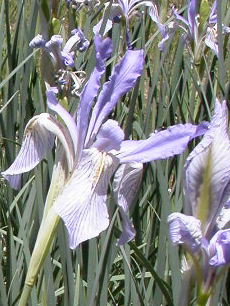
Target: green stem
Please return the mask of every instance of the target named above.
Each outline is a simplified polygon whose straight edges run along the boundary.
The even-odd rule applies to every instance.
[[[48,213],[46,218],[42,222],[38,235],[37,239],[30,261],[26,278],[25,283],[23,290],[18,306],[26,306],[28,302],[32,288],[37,279],[38,274],[40,270],[48,252],[58,225],[60,220],[60,218],[56,213],[52,207]]]

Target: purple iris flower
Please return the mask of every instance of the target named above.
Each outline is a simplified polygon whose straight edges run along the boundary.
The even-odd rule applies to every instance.
[[[230,219],[230,214],[226,214],[229,210],[230,184],[230,141],[227,132],[227,109],[225,100],[221,103],[216,99],[214,112],[209,129],[197,147],[192,151],[188,157],[184,167],[183,183],[185,203],[185,214],[179,213],[172,213],[168,218],[170,237],[173,244],[183,244],[197,260],[201,254],[203,259],[200,268],[203,276],[204,288],[209,289],[213,282],[213,272],[217,267],[227,265],[230,261],[230,228],[225,228]]]
[[[76,49],[81,52],[87,49],[89,45],[89,41],[85,38],[83,32],[79,29],[75,29],[71,31],[71,36],[68,40],[62,50],[62,46],[63,38],[59,35],[53,35],[50,40],[46,42],[43,37],[39,34],[33,38],[29,45],[33,48],[42,48],[48,55],[52,63],[53,67],[53,75],[58,78],[58,82],[61,84],[66,84],[66,79],[65,75],[68,67],[74,68],[74,50]],[[54,83],[49,80],[48,74],[47,72],[47,77],[46,81],[50,83]]]
[[[141,0],[117,0],[118,3],[112,3],[111,7],[109,3],[105,3],[105,8],[104,13],[102,19],[93,27],[94,34],[98,34],[100,30],[104,19],[106,15],[108,19],[107,19],[103,35],[105,35],[111,28],[112,30],[113,23],[116,22],[121,19],[121,16],[124,16],[125,22],[126,40],[128,48],[128,49],[132,49],[132,48],[129,35],[129,20],[132,15],[139,6],[144,5],[149,8],[154,7],[155,10],[155,5],[152,1],[148,0],[147,1]]]
[[[107,190],[111,177],[115,174],[113,186],[114,190],[114,196],[120,210],[124,228],[119,243],[124,243],[132,239],[135,233],[127,217],[127,213],[140,182],[142,170],[142,164],[153,160],[166,158],[182,152],[192,138],[201,135],[207,131],[207,124],[203,123],[197,126],[190,124],[172,126],[168,129],[152,134],[147,140],[124,140],[124,133],[115,120],[105,119],[113,109],[120,97],[133,88],[137,78],[141,75],[143,66],[143,50],[128,50],[122,59],[115,67],[109,81],[103,85],[94,107],[92,107],[100,86],[100,79],[105,71],[105,62],[112,53],[112,44],[109,38],[103,40],[97,34],[94,39],[96,55],[96,65],[81,94],[76,121],[58,102],[55,95],[55,88],[47,87],[47,101],[48,107],[60,115],[65,125],[60,124],[54,117],[48,114],[43,114],[36,116],[29,121],[25,131],[21,149],[14,162],[6,171],[2,172],[3,177],[8,180],[13,189],[19,187],[21,174],[32,169],[44,158],[45,154],[53,145],[55,135],[58,139],[64,150],[68,166],[63,165],[68,173],[68,177],[53,205],[55,210],[63,220],[69,233],[69,244],[71,248],[76,248],[82,241],[95,237],[109,226],[109,217],[106,206]]]
[[[164,46],[166,42],[170,37],[171,33],[172,34],[175,27],[174,26],[174,22],[170,22],[166,24],[162,24],[160,21],[159,15],[158,12],[157,7],[153,2],[152,6],[149,7],[149,14],[151,18],[156,24],[160,33],[161,33],[162,39],[158,44],[158,46],[159,50],[163,52],[164,50]]]
[[[183,30],[185,32],[184,37],[184,41],[189,40],[194,42],[195,53],[195,57],[199,56],[201,50],[203,39],[206,45],[206,46],[210,48],[215,54],[218,58],[218,53],[217,30],[217,12],[216,14],[217,6],[217,1],[215,0],[211,9],[208,20],[204,25],[202,29],[199,28],[199,16],[196,10],[196,0],[188,0],[188,21],[178,13],[178,10],[173,7],[172,11],[175,16],[177,20],[182,21],[182,24],[179,25]],[[223,25],[222,29],[224,34],[230,34],[230,28]]]

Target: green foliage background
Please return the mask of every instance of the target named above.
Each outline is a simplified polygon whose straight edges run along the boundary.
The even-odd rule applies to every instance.
[[[184,153],[179,156],[145,165],[143,178],[136,202],[130,213],[137,233],[136,238],[130,243],[120,247],[116,245],[121,229],[121,221],[116,207],[110,196],[108,203],[111,220],[109,228],[98,237],[84,243],[74,251],[69,250],[67,236],[64,226],[60,225],[30,299],[30,305],[88,305],[178,305],[181,285],[181,252],[169,242],[166,218],[173,211],[181,211],[183,206],[182,177],[183,165],[188,154],[199,140],[194,140],[188,147]],[[110,117],[116,119],[124,129],[127,138],[140,139],[148,137],[150,133],[177,123],[191,122],[196,123],[210,119],[215,98],[229,100],[230,90],[229,76],[230,72],[229,38],[218,32],[219,54],[218,60],[210,50],[202,50],[200,61],[194,64],[190,54],[182,44],[182,31],[178,29],[166,44],[164,52],[158,51],[158,43],[161,38],[157,28],[148,15],[146,8],[142,6],[139,10],[141,14],[132,17],[130,26],[131,40],[136,48],[145,48],[145,64],[142,76],[132,91],[121,99]],[[1,144],[0,155],[1,171],[5,170],[13,161],[20,147],[25,126],[32,116],[47,111],[44,92],[44,83],[40,66],[40,53],[31,49],[28,44],[37,33],[60,34],[67,40],[71,29],[80,26],[88,39],[92,42],[93,37],[92,27],[102,17],[103,3],[91,13],[84,7],[79,13],[66,9],[65,1],[25,0],[16,1],[0,0],[0,111]],[[23,287],[28,265],[42,216],[44,204],[50,181],[55,152],[51,152],[43,162],[33,171],[24,175],[20,191],[13,191],[1,177],[0,201],[0,306],[16,305]],[[107,64],[106,76],[109,76],[116,62],[125,53],[124,30],[121,24],[115,24],[109,34],[113,42],[114,49],[111,59]],[[229,290],[229,278],[227,274],[218,282],[211,305],[226,305],[230,303]],[[85,53],[76,53],[75,66],[77,70],[83,69],[89,76],[94,66],[94,50],[92,43]],[[229,26],[230,14],[229,0],[223,0],[218,3],[219,22]],[[172,1],[157,1],[162,22],[172,21],[171,9]],[[71,114],[76,110],[78,102],[77,98],[71,98],[68,107]],[[186,11],[187,1],[179,1],[175,4]]]

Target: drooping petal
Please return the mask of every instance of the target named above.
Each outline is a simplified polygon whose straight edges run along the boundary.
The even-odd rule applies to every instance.
[[[135,201],[139,186],[141,181],[143,168],[143,163],[127,163],[129,164],[124,164],[119,167],[115,174],[113,182],[113,188],[115,200],[119,208],[120,214],[121,212],[123,230],[120,239],[119,237],[118,245],[121,245],[133,239],[135,235],[135,231],[131,225],[127,215],[127,213],[130,207]]]
[[[86,145],[90,146],[94,140],[95,136],[99,129],[106,116],[111,112],[120,97],[133,88],[138,77],[141,75],[143,66],[143,50],[137,50],[133,51],[129,49],[125,54],[121,61],[115,66],[113,73],[109,81],[105,83],[101,92],[98,98],[98,100],[93,110],[86,139]]]
[[[215,36],[216,35],[215,33],[215,29],[214,29],[210,27],[208,27],[206,31],[205,42],[206,45],[214,52],[217,57],[218,57],[219,53],[218,44],[217,40]]]
[[[212,266],[218,267],[219,266],[227,265],[230,261],[230,229],[226,229],[224,230],[219,230],[213,237],[210,242],[209,251],[210,258],[209,263]]]
[[[221,209],[225,204],[230,195],[230,162],[229,158],[230,154],[230,143],[227,132],[226,113],[226,105],[225,100],[222,104],[216,99],[214,116],[211,121],[211,125],[209,131],[204,136],[202,140],[196,148],[191,153],[187,159],[184,169],[184,184],[185,198],[187,202],[187,209],[194,215],[196,215],[199,195],[200,191],[200,187],[202,183],[204,170],[206,166],[208,155],[211,148],[211,163],[210,200],[205,232],[211,232],[214,226]]]
[[[124,139],[124,133],[122,129],[118,126],[118,122],[114,120],[110,119],[109,119],[102,125],[96,137],[96,141],[93,143],[92,147],[98,148],[99,150],[104,152],[108,152],[111,150],[116,150],[118,151],[120,149],[121,143]]]
[[[117,156],[121,162],[139,162],[144,163],[155,160],[167,158],[183,152],[187,145],[190,140],[205,133],[208,127],[204,122],[197,126],[188,123],[184,125],[180,124],[172,126],[165,130],[151,134],[149,138],[145,140],[129,140],[122,142],[121,146],[121,150]]]
[[[39,115],[32,118],[28,123],[25,129],[24,136],[21,148],[16,158],[11,166],[5,171],[1,173],[4,178],[8,180],[10,185],[15,189],[19,188],[20,179],[20,175],[25,172],[27,172],[34,168],[44,157],[48,150],[52,149],[54,142],[54,135],[58,136],[64,146],[67,153],[69,148],[68,140],[66,140],[64,131],[59,123],[51,115],[44,113]],[[73,164],[73,156],[67,155],[67,159],[69,164]]]
[[[102,75],[105,71],[105,62],[107,58],[111,55],[112,50],[112,46],[111,39],[107,38],[103,40],[101,39],[100,35],[95,35],[94,41],[95,45],[96,61],[96,65],[92,73],[81,94],[81,99],[80,97],[77,119],[77,145],[79,156],[75,158],[78,160],[84,145],[85,137],[87,130],[88,125],[89,115],[94,98],[95,98],[100,87],[100,79]]]
[[[106,206],[106,202],[107,190],[110,179],[114,172],[118,164],[117,159],[111,155],[99,152],[96,148],[83,150],[81,160],[77,167],[74,171],[70,179],[64,188],[62,193],[57,199],[54,204],[54,208],[63,220],[68,231],[70,248],[74,249],[82,242],[97,236],[109,226],[109,218]]]
[[[54,67],[58,70],[64,68],[64,64],[62,55],[61,54],[61,45],[63,41],[63,38],[59,35],[53,35],[49,41],[45,44],[46,49],[49,50],[50,55],[53,61]]]
[[[173,244],[183,244],[187,246],[189,250],[193,253],[197,252],[200,249],[202,240],[201,221],[192,216],[185,215],[181,213],[175,213],[177,212],[170,214],[167,220],[169,227],[170,238]]]
[[[51,88],[49,88],[46,92],[47,102],[47,106],[52,110],[56,112],[62,119],[66,125],[69,131],[73,144],[75,153],[76,153],[77,147],[77,127],[75,122],[73,118],[58,102],[55,96],[55,89]]]

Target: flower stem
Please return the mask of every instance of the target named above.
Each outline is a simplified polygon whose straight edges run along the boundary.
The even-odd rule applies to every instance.
[[[60,220],[60,218],[56,213],[52,207],[48,213],[46,218],[42,222],[37,238],[37,239],[30,261],[26,278],[25,283],[23,290],[18,306],[26,306],[28,302],[32,288],[37,279],[38,274],[40,270],[48,252],[58,225]]]

